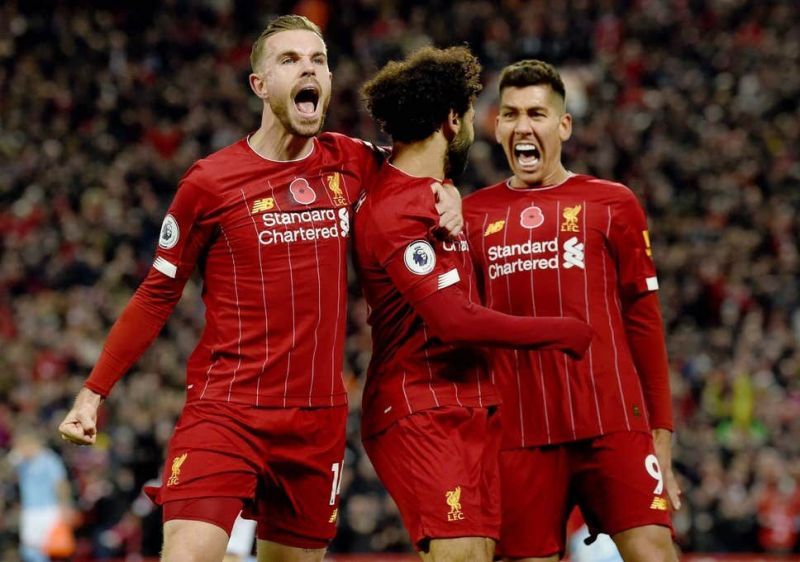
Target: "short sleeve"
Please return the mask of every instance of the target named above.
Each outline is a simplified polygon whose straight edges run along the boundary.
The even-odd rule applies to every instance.
[[[212,233],[211,229],[213,202],[207,188],[197,171],[197,167],[192,167],[181,181],[162,223],[153,267],[162,274],[172,279],[189,276],[194,268],[200,250],[207,242]]]
[[[658,284],[655,267],[653,262],[649,231],[645,215],[635,196],[627,190],[626,195],[613,205],[611,227],[609,235],[609,240],[617,263],[618,279],[622,295],[632,296],[658,290]]]
[[[438,215],[435,210],[432,192],[430,198],[417,202],[385,200],[375,214],[374,231],[371,235],[375,258],[386,271],[395,286],[411,304],[419,301],[441,289],[460,282],[456,252],[446,251],[443,242],[435,235],[438,223]]]

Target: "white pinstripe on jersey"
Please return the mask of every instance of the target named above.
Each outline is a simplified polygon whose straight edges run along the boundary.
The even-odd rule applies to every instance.
[[[524,410],[522,400],[522,393],[520,371],[519,350],[513,349],[514,363],[514,369],[518,398],[518,411],[520,419],[520,425],[523,444],[525,439],[525,421]],[[513,314],[515,313],[511,299],[511,293],[509,276],[505,276],[506,284],[506,294],[508,305],[508,313]],[[508,228],[510,216],[511,207],[508,205],[505,220],[506,227],[503,231],[503,244],[507,246],[507,234],[510,229]]]
[[[262,248],[258,247],[258,254],[259,269],[262,289],[262,298],[264,314],[265,330],[265,356],[257,382],[255,406],[259,406],[259,397],[261,378],[266,368],[267,363],[269,359],[269,330],[268,309],[266,293],[266,285],[264,279],[264,273],[262,255]],[[248,204],[246,195],[243,189],[240,189],[243,204],[246,212],[252,222],[257,237],[259,233],[257,224],[250,211]]]
[[[547,400],[546,382],[545,378],[541,352],[535,351],[531,351],[528,356],[535,355],[539,368],[539,377],[542,394],[543,412],[545,420],[545,425],[548,444],[552,441],[549,414]],[[530,276],[530,285],[532,314],[537,317],[535,292],[534,271],[531,267]],[[524,426],[521,430],[521,446],[525,446]],[[529,229],[529,241],[533,241],[533,233],[534,229]],[[520,394],[520,404],[523,397]]]
[[[427,348],[425,348],[426,366],[429,373],[429,388],[433,396],[435,402],[438,408],[440,404],[438,397],[432,385],[433,378],[433,374]],[[426,341],[430,339],[429,338],[426,326],[423,321],[422,325],[424,337]]]
[[[625,400],[619,368],[619,360],[617,346],[616,337],[612,322],[611,310],[609,305],[607,279],[607,258],[603,258],[604,293],[606,310],[606,315],[612,340],[612,345],[614,352],[614,362],[616,375],[620,397],[627,429],[630,430],[630,424],[625,404]],[[607,207],[608,217],[608,224],[606,234],[606,239],[610,238],[612,217],[611,206]]]
[[[486,286],[486,290],[488,290],[488,299],[486,305],[489,308],[493,308],[494,302],[493,290],[491,281],[487,279]],[[482,248],[482,255],[486,256],[486,238],[485,234],[481,234]],[[487,228],[487,224],[489,216],[486,213],[481,231],[481,233],[485,233]],[[495,377],[495,370],[492,362],[492,367],[490,371],[490,376],[493,384],[496,384]]]
[[[573,437],[577,436],[573,405],[571,385],[570,372],[569,368],[570,364],[570,360],[566,354],[563,355],[565,378],[571,426]],[[561,276],[561,266],[556,269],[558,285],[558,292],[560,316],[564,316]],[[559,229],[559,217],[561,217],[560,200],[556,202],[556,218],[555,222],[556,232],[556,238],[559,243],[559,252],[561,239]],[[560,259],[560,255],[557,257]]]
[[[409,415],[413,412],[408,395],[406,389],[406,382],[407,374],[405,370],[404,370],[403,374],[402,385],[403,394],[405,399]]]
[[[339,323],[342,312],[342,308],[346,306],[345,299],[342,299],[341,290],[341,283],[337,283],[337,302],[336,321],[332,347],[331,348],[331,389],[334,388],[335,367],[336,363],[335,358],[338,343]],[[346,252],[346,243],[345,239],[340,239],[339,244],[345,247],[341,249],[337,256],[337,270],[345,279],[348,273],[342,270],[342,255]],[[339,168],[344,188],[344,193],[349,194],[343,168]],[[329,191],[323,185],[323,189],[327,195],[333,207],[336,207]],[[344,375],[342,371],[338,374],[342,379],[343,386],[345,386]],[[333,397],[331,394],[331,405],[333,405]],[[351,204],[348,198],[348,208]]]
[[[312,397],[315,378],[316,358],[319,336],[319,329],[323,312],[322,309],[321,282],[320,271],[319,252],[317,239],[314,237],[315,260],[317,284],[317,295],[318,299],[317,308],[317,320],[314,335],[314,345],[311,362],[311,371],[308,401],[309,408],[312,404]],[[311,222],[312,228],[317,227],[312,218]]]
[[[483,408],[483,395],[481,385],[480,376],[477,372],[475,376],[478,390],[479,401],[479,405]],[[469,289],[468,296],[468,300],[471,302],[477,302],[473,300],[472,287],[472,282],[470,278],[467,284]],[[465,238],[468,244],[470,239],[467,228],[468,228],[465,223]],[[475,275],[475,264],[473,264],[471,275]],[[471,247],[470,249],[469,256],[471,256]],[[481,304],[479,300],[478,300],[477,304]]]
[[[242,339],[242,330],[241,309],[239,300],[238,281],[235,257],[225,230],[220,225],[220,230],[224,238],[232,261],[234,294],[236,302],[238,326],[237,351],[238,361],[236,368],[234,369],[228,391],[228,403],[230,400],[232,391],[237,375],[242,363],[241,345]]]
[[[294,268],[292,263],[291,244],[286,244],[289,269],[291,303],[292,325],[292,344],[287,355],[287,366],[284,384],[283,405],[285,407],[287,402],[288,386],[291,370],[291,357],[296,345],[296,310],[294,284],[294,277],[293,272]],[[279,212],[283,212],[274,191],[274,187],[268,179],[268,185],[270,189],[270,193]],[[284,228],[285,233],[289,231],[289,226],[285,224]]]
[[[602,420],[595,378],[592,346],[590,345],[587,353],[589,374],[600,432],[604,433]],[[588,265],[590,252],[586,251],[584,258],[584,263],[585,267],[583,268],[584,284],[585,320],[591,327],[591,320],[588,293],[589,295],[588,286],[589,282],[588,275]],[[585,246],[588,247],[588,234],[586,228],[586,217],[589,212],[589,208],[585,199],[582,203],[582,224],[583,222],[582,230]]]

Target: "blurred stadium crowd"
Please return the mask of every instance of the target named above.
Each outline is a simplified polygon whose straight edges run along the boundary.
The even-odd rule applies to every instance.
[[[478,103],[477,138],[464,188],[473,189],[505,177],[505,160],[493,139],[495,83],[500,67],[524,56],[555,62],[563,72],[576,127],[565,156],[571,170],[623,181],[638,193],[649,214],[668,336],[677,427],[675,458],[685,495],[684,509],[674,516],[678,541],[685,550],[797,552],[800,508],[800,296],[797,212],[800,202],[800,11],[792,0],[572,0],[568,2],[460,0],[364,0],[277,2],[250,0],[75,2],[11,0],[0,5],[0,450],[5,457],[19,428],[40,428],[66,461],[80,518],[80,558],[155,554],[160,544],[160,516],[139,493],[144,482],[157,476],[164,448],[183,401],[183,369],[204,318],[197,282],[191,283],[161,337],[115,391],[103,411],[102,434],[95,448],[65,447],[56,438],[56,426],[99,353],[106,332],[150,266],[160,222],[179,178],[193,161],[232,142],[258,126],[259,105],[247,86],[249,47],[271,14],[294,12],[308,15],[325,29],[334,75],[334,92],[326,128],[373,140],[382,140],[359,104],[358,85],[386,61],[427,43],[443,46],[467,42],[484,64],[486,88]],[[358,432],[359,400],[370,344],[364,304],[353,279],[346,358],[352,413],[339,533],[332,550],[340,552],[404,551],[409,547],[396,510],[382,490],[361,448]],[[14,560],[19,503],[12,466],[0,461],[0,560]]]

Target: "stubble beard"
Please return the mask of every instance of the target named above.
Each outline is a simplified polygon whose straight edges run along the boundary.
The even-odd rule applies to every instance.
[[[457,183],[465,171],[468,161],[470,149],[473,141],[470,138],[465,128],[462,128],[449,144],[445,158],[445,176],[454,182]]]
[[[328,104],[326,103],[320,118],[319,123],[315,126],[311,124],[306,125],[294,123],[289,112],[289,103],[279,102],[271,98],[267,101],[273,113],[286,131],[294,136],[309,138],[317,136],[323,128]]]

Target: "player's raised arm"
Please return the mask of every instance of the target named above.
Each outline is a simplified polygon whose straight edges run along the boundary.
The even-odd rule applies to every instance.
[[[58,428],[62,438],[75,444],[90,445],[95,443],[97,431],[96,424],[98,407],[116,383],[141,356],[160,332],[181,296],[185,285],[194,268],[198,256],[214,228],[204,215],[210,196],[193,180],[190,172],[182,182],[163,222],[154,263],[147,276],[137,289],[110,331],[98,360],[70,410]]]

